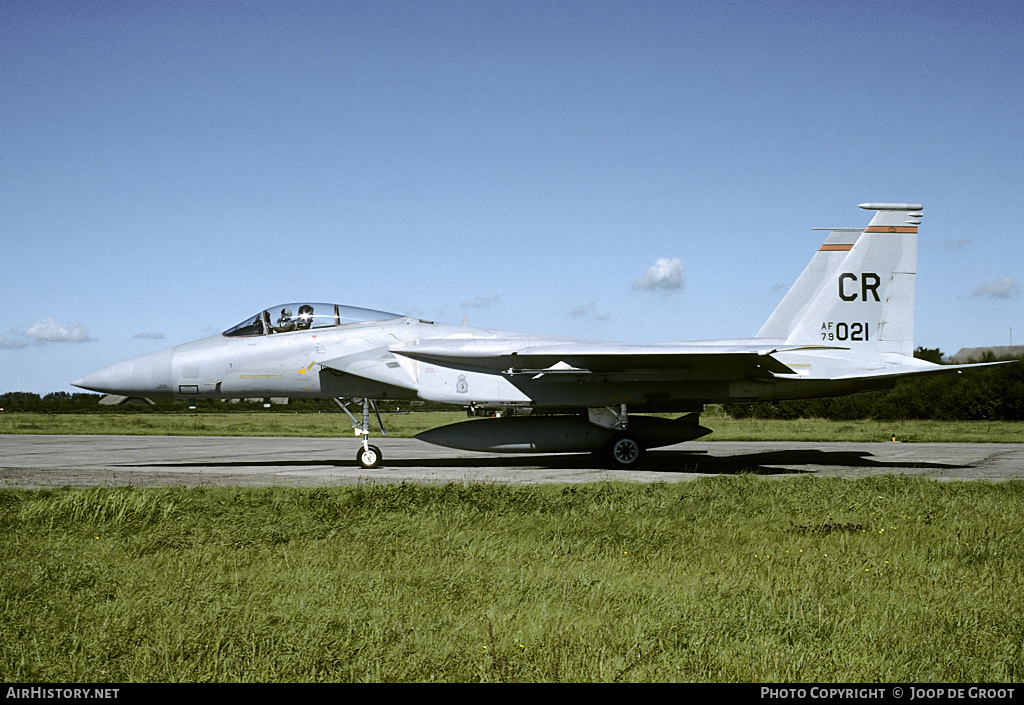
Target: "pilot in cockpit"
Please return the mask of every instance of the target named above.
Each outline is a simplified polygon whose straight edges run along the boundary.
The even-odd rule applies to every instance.
[[[298,330],[307,330],[311,327],[314,309],[311,305],[303,304],[298,308],[298,320],[296,323]]]
[[[297,322],[293,319],[291,310],[287,308],[283,308],[279,317],[272,329],[275,332],[285,332],[292,331],[297,329]]]

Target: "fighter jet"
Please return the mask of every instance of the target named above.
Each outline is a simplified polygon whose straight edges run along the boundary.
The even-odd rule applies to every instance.
[[[892,387],[899,377],[959,370],[977,365],[935,365],[912,356],[917,234],[923,206],[909,203],[864,203],[859,207],[876,213],[866,228],[831,228],[808,265],[754,338],[636,345],[545,336],[442,323],[386,312],[326,303],[285,304],[265,309],[219,334],[110,365],[73,382],[79,388],[118,395],[185,399],[271,397],[334,398],[349,416],[360,444],[355,460],[366,469],[382,462],[380,448],[369,443],[370,415],[379,400],[423,400],[463,406],[473,415],[492,415],[425,431],[416,438],[438,445],[484,452],[596,452],[616,467],[629,468],[641,463],[646,450],[702,437],[711,431],[699,424],[699,414],[707,404],[826,397]],[[348,407],[362,404],[361,420]],[[682,414],[673,420],[652,414]]]

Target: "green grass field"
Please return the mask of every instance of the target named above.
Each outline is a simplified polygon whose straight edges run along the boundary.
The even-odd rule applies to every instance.
[[[740,474],[672,484],[600,484],[524,487],[479,484],[362,486],[321,489],[265,488],[1,490],[0,680],[8,682],[443,681],[1015,682],[1024,677],[1024,561],[1024,483],[936,482],[902,475],[851,480],[827,478],[770,478]],[[7,414],[0,414],[0,433],[336,436],[350,434],[350,422],[341,414]],[[711,413],[701,418],[719,440],[807,440],[902,441],[1020,441],[1019,423],[857,422],[736,420]],[[385,416],[390,436],[405,436],[465,417],[457,412]]]
[[[162,414],[136,413],[114,414],[0,413],[0,433],[169,435],[330,437],[351,435],[351,421],[342,413],[203,413]],[[1024,423],[988,421],[830,421],[818,419],[783,420],[737,419],[712,411],[701,416],[701,424],[715,431],[703,440],[820,441],[840,441],[881,442],[891,440],[893,435],[903,442],[1021,442],[1024,438]],[[423,412],[408,414],[385,414],[383,418],[389,437],[409,437],[430,428],[467,419],[463,412]],[[380,434],[375,418],[371,427],[375,436]]]
[[[1024,483],[944,483],[894,475],[863,479],[775,478],[739,475],[668,484],[517,487],[489,485],[372,485],[323,489],[179,489],[0,490],[1,564],[0,680],[8,682],[348,681],[1018,682],[1024,675],[1024,523]]]

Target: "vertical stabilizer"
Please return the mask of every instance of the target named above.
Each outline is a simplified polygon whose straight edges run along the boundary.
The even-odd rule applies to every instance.
[[[804,270],[766,322],[757,335],[758,338],[787,339],[813,302],[820,291],[848,254],[864,229],[834,228]]]
[[[874,218],[836,267],[831,271],[789,331],[786,343],[796,345],[822,345],[848,347],[856,354],[871,358],[889,352],[912,357],[917,238],[922,206],[908,203],[864,203],[861,208],[876,211]]]

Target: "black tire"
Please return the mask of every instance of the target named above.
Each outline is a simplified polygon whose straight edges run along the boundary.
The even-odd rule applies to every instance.
[[[360,448],[356,456],[356,460],[359,465],[365,469],[373,469],[379,466],[382,459],[382,454],[379,448],[370,444],[367,448]]]
[[[645,449],[639,437],[626,431],[613,435],[608,442],[606,449],[606,455],[614,466],[620,468],[634,468],[641,463],[645,455]]]

